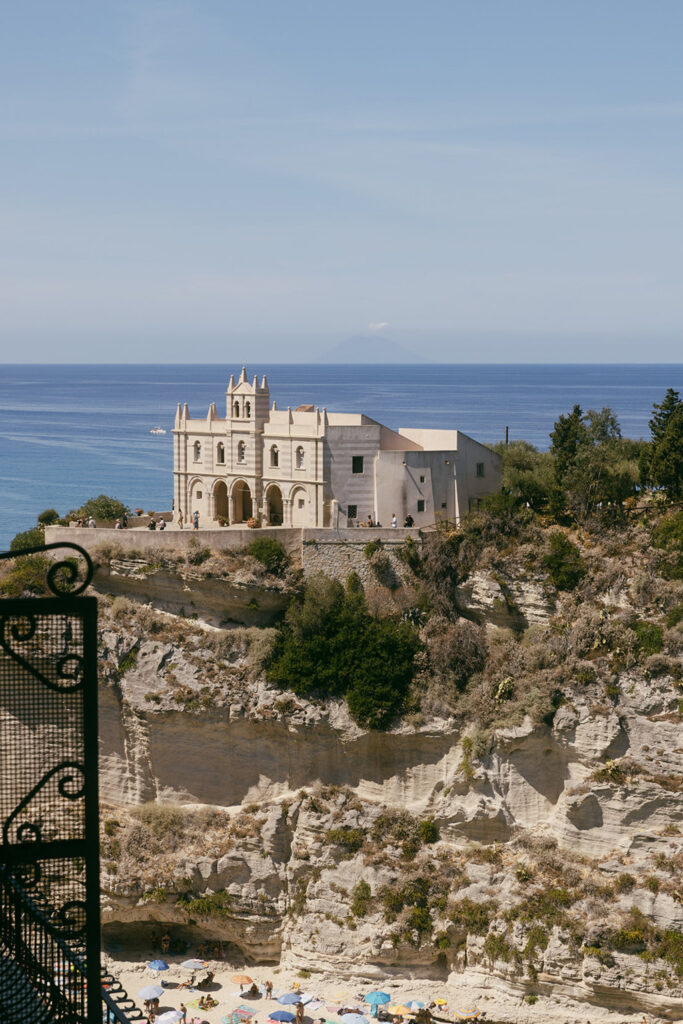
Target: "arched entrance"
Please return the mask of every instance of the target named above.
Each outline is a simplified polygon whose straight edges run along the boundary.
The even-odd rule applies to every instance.
[[[292,526],[297,527],[304,527],[310,525],[309,514],[309,501],[307,492],[302,488],[296,488],[292,494]]]
[[[283,500],[281,491],[278,486],[273,484],[267,489],[266,496],[266,517],[269,525],[278,526],[283,524]]]
[[[229,520],[229,504],[227,486],[224,481],[218,481],[214,488],[214,520],[224,519],[227,523]]]
[[[247,483],[240,480],[235,483],[232,491],[234,507],[234,514],[233,521],[236,523],[244,522],[252,517],[252,499],[250,490]]]

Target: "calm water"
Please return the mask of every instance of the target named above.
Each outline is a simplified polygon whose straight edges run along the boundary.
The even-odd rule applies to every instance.
[[[63,514],[99,492],[115,496],[132,506],[159,509],[170,508],[172,492],[172,423],[177,402],[188,401],[192,415],[204,415],[211,401],[215,401],[220,412],[229,375],[240,367],[219,365],[121,366],[4,366],[0,366],[0,550],[5,550],[14,534],[33,525],[38,512],[53,506]],[[511,439],[523,438],[542,448],[548,446],[548,434],[557,416],[578,402],[584,409],[611,406],[618,414],[624,435],[634,437],[648,436],[647,424],[654,401],[661,401],[667,386],[683,391],[683,365],[439,365],[412,366],[250,365],[248,374],[267,372],[271,394],[281,408],[310,402],[333,411],[364,412],[391,427],[418,426],[458,428],[486,443],[503,439],[507,424]],[[149,429],[159,423],[169,431],[165,436],[150,436]]]

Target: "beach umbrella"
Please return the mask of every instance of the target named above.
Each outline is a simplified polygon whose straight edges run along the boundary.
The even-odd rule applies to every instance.
[[[156,1024],[175,1024],[183,1018],[183,1013],[179,1010],[170,1010],[165,1012],[156,1018]]]
[[[283,1024],[288,1024],[290,1022],[295,1020],[295,1014],[288,1011],[274,1011],[273,1013],[269,1014],[269,1018],[274,1021],[283,1022]]]
[[[340,1016],[340,1020],[345,1024],[369,1024],[367,1017],[359,1013],[348,1013]]]
[[[300,994],[295,992],[292,992],[284,994],[278,998],[278,1003],[285,1005],[293,1004],[302,1001]]]
[[[148,970],[153,971],[164,971],[169,969],[169,965],[164,961],[159,959],[155,959],[148,964]]]
[[[231,977],[231,982],[237,984],[242,988],[244,985],[251,984],[253,980],[250,976],[237,974]]]
[[[426,1006],[423,1002],[416,1000],[411,1000],[406,1004],[410,1011],[415,1011]]]
[[[381,991],[372,991],[365,996],[365,1002],[372,1005],[379,1004],[384,1004],[390,1002],[391,998],[389,994]]]
[[[142,988],[138,993],[138,997],[145,1001],[160,998],[166,992],[162,986],[150,985]]]
[[[401,1004],[396,1004],[388,1008],[389,1013],[395,1016],[401,1016],[408,1015],[412,1012],[408,1006]]]
[[[447,1000],[443,998],[438,998],[434,1000],[434,1001],[437,1006],[446,1006],[447,1004]]]
[[[481,1011],[478,1007],[472,1006],[455,1007],[454,1014],[457,1019],[466,1020],[472,1020],[476,1019],[481,1015]]]
[[[193,971],[207,968],[207,962],[203,960],[197,959],[188,959],[179,965],[181,968]]]

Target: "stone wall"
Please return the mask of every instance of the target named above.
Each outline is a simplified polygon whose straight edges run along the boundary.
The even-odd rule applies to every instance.
[[[396,586],[405,581],[407,574],[406,567],[396,552],[409,536],[417,537],[419,531],[399,529],[348,529],[339,531],[321,530],[303,530],[302,551],[302,565],[305,577],[320,572],[343,583],[352,572],[356,572],[364,586]],[[366,546],[373,541],[381,543],[381,549],[369,558],[365,553]]]
[[[110,528],[93,529],[50,526],[46,528],[46,543],[71,542],[79,545],[90,552],[104,545],[116,545],[123,553],[140,552],[151,555],[171,551],[188,551],[196,544],[216,551],[244,548],[255,539],[264,536],[279,540],[291,556],[299,557],[301,544],[301,530],[294,528],[267,528],[259,530],[231,528],[202,529],[198,531],[170,529],[165,531],[149,531],[145,529],[117,530]]]

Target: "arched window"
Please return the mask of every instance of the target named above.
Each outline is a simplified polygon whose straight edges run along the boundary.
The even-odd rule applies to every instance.
[[[247,401],[245,407],[245,412],[246,418],[250,418],[251,412],[251,403]]]
[[[279,450],[277,445],[273,444],[270,450],[270,463],[271,467],[279,467]]]
[[[246,444],[244,441],[240,441],[237,446],[237,450],[238,462],[243,463],[246,461]]]
[[[304,449],[302,446],[298,446],[296,450],[295,457],[295,465],[297,469],[304,468]]]
[[[195,441],[193,447],[193,457],[195,462],[201,461],[201,444],[199,441]]]
[[[239,418],[240,413],[239,410],[239,403],[235,401],[234,406],[234,417]]]
[[[223,442],[219,442],[217,446],[216,453],[217,464],[225,464],[225,450]]]

